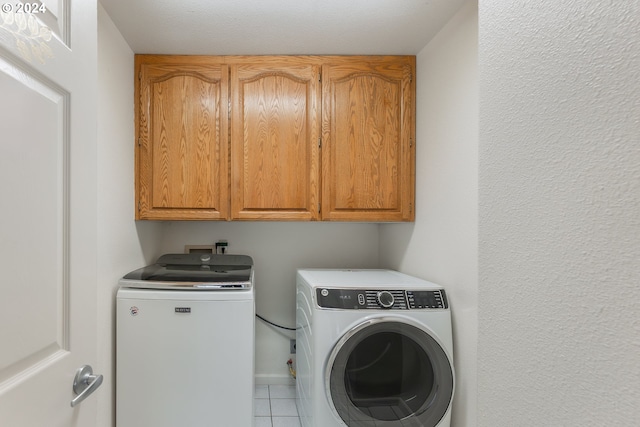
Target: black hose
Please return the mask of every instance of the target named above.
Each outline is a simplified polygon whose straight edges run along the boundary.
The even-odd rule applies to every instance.
[[[256,313],[256,317],[265,322],[276,327],[286,330],[294,331],[298,329],[297,328],[293,328],[282,326],[268,320],[261,316],[257,314]]]

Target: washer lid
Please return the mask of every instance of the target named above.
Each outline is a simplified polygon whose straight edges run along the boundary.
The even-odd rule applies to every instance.
[[[160,257],[155,264],[133,271],[124,276],[120,281],[121,286],[134,288],[200,290],[225,289],[248,289],[252,287],[253,271],[253,262],[251,257],[244,255],[193,254],[167,254]]]

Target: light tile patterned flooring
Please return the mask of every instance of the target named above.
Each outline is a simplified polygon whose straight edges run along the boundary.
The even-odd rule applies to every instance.
[[[254,399],[255,427],[301,427],[295,402],[295,386],[281,385],[256,385]]]

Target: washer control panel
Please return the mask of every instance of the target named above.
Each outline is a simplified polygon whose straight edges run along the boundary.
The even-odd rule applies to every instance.
[[[353,289],[325,288],[316,288],[316,299],[318,306],[322,308],[341,309],[393,309],[397,310],[420,309],[444,309],[448,308],[447,298],[444,290],[405,290],[389,289],[375,290]]]

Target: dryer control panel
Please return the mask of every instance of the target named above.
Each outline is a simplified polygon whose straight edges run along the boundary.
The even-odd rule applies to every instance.
[[[402,310],[425,309],[444,309],[448,308],[447,298],[444,290],[409,290],[387,289],[370,290],[360,289],[316,288],[316,299],[318,306],[322,308],[339,309],[387,309]]]

